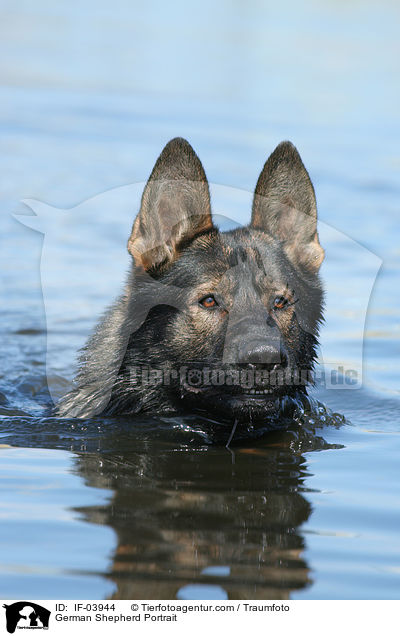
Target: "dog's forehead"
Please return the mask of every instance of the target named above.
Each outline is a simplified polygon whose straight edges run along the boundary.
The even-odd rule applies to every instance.
[[[286,281],[291,269],[284,255],[281,245],[276,241],[262,233],[245,228],[219,234],[211,239],[207,246],[202,242],[193,244],[196,264],[195,269],[198,280],[208,279],[218,280],[222,277],[227,278],[236,283],[263,279],[266,283],[270,282],[273,286]]]

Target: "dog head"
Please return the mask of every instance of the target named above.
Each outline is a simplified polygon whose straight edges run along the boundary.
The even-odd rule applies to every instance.
[[[127,247],[134,260],[137,291],[136,302],[160,288],[171,292],[152,299],[152,307],[136,338],[136,363],[144,351],[147,363],[180,370],[168,390],[181,405],[225,416],[255,420],[278,414],[285,400],[304,394],[315,360],[319,324],[322,318],[323,293],[318,271],[324,256],[317,234],[317,211],[313,185],[296,149],[289,141],[280,143],[263,167],[254,192],[251,221],[247,227],[221,233],[213,224],[208,182],[200,161],[190,145],[183,139],[175,139],[168,143],[157,161],[143,193],[140,211],[134,223]],[[148,282],[157,281],[158,287]]]

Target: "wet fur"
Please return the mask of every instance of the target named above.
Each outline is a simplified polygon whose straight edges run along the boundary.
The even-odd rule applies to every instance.
[[[255,351],[270,351],[269,342],[283,354],[285,370],[304,369],[312,372],[318,343],[318,327],[322,319],[323,293],[318,271],[324,254],[319,242],[316,227],[317,214],[313,187],[296,149],[288,141],[280,144],[265,164],[255,190],[251,222],[248,227],[220,233],[213,225],[207,179],[199,160],[186,140],[176,139],[169,142],[157,162],[143,194],[141,209],[134,223],[128,247],[132,257],[132,265],[124,293],[102,318],[82,353],[75,388],[61,400],[55,409],[58,415],[64,417],[89,417],[99,414],[170,414],[178,412],[200,412],[223,418],[253,421],[279,418],[279,411],[288,400],[295,402],[306,394],[307,385],[285,385],[264,399],[251,398],[246,391],[214,386],[197,392],[185,386],[178,376],[167,386],[139,385],[132,381],[132,369],[139,367],[172,370],[188,365],[196,369],[261,369],[273,366],[271,361],[254,359],[253,342],[262,342]],[[217,310],[206,311],[198,301],[212,291],[222,300]],[[284,311],[274,310],[273,299],[281,294],[289,300]],[[250,356],[248,363],[243,355],[243,349]]]

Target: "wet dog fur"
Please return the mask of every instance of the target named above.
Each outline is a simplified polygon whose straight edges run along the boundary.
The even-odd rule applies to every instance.
[[[198,413],[229,421],[279,423],[280,413],[288,403],[298,404],[306,394],[315,361],[319,325],[322,319],[323,291],[318,272],[324,256],[317,234],[317,210],[313,185],[296,149],[289,141],[280,143],[262,168],[254,193],[251,221],[247,227],[222,232],[213,224],[208,183],[201,162],[187,141],[177,137],[167,144],[157,161],[144,190],[140,210],[134,222],[128,244],[132,265],[124,292],[100,321],[82,353],[75,386],[57,405],[56,412],[60,417],[90,417],[101,414],[112,415]],[[142,382],[145,373],[155,375],[159,382]]]

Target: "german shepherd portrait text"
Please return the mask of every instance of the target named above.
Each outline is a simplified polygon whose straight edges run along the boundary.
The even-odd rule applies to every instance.
[[[281,414],[290,404],[296,405],[305,399],[315,360],[319,324],[322,318],[323,291],[318,272],[324,256],[317,234],[317,211],[313,185],[296,149],[290,142],[282,142],[270,156],[261,172],[254,192],[251,221],[247,227],[222,232],[213,224],[208,183],[201,162],[187,141],[178,137],[168,143],[159,157],[143,192],[140,210],[134,222],[128,244],[132,265],[124,293],[102,318],[83,351],[74,389],[62,398],[55,411],[61,417],[89,417],[100,414],[111,415],[198,413],[222,421],[250,423],[272,428],[279,426]]]

